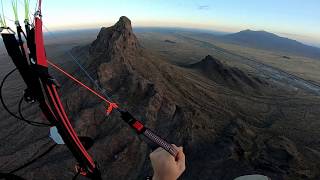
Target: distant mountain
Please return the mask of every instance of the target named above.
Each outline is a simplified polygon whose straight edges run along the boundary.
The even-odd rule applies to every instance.
[[[278,36],[278,35],[264,31],[263,31],[244,30],[237,33],[225,35],[220,37],[222,40],[234,43],[245,46],[262,49],[281,52],[289,53],[295,55],[303,56],[313,58],[320,59],[320,48],[318,48],[304,44],[295,40],[290,39]]]
[[[244,91],[253,90],[253,89],[257,92],[259,92],[260,88],[266,88],[267,82],[265,82],[257,77],[254,77],[250,76],[246,73],[239,69],[234,67],[230,67],[230,66],[211,56],[212,55],[207,55],[205,58],[198,62],[190,65],[188,66],[199,71],[207,77],[212,80],[220,84],[222,84],[226,87],[228,87],[234,90]]]

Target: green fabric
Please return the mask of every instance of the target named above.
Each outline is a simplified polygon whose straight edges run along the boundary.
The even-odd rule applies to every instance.
[[[3,5],[3,0],[1,0],[2,12],[2,16],[0,13],[0,21],[1,27],[7,28],[5,27],[7,27],[6,24],[4,12]]]
[[[12,0],[12,6],[15,18],[16,23],[19,19],[18,18],[18,16],[17,2],[17,1],[18,0]]]
[[[5,24],[1,15],[0,13],[0,23],[1,27],[5,27]]]
[[[29,8],[30,0],[24,0],[25,8],[25,20],[28,21],[29,19]]]

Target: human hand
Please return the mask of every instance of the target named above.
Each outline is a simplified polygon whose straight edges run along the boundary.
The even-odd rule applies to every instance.
[[[174,148],[178,150],[178,152],[176,158],[175,158],[161,147],[158,148],[150,154],[150,157],[152,165],[154,171],[153,180],[175,180],[184,172],[185,168],[185,156],[183,152],[183,148],[173,145]]]

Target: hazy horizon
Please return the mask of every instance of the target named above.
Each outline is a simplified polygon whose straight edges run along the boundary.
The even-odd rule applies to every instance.
[[[240,31],[231,32],[223,31],[219,31],[212,29],[204,29],[185,27],[179,27],[159,26],[134,26],[133,28],[134,30],[141,29],[175,29],[183,31],[185,30],[189,31],[198,32],[210,33],[218,35],[229,34],[236,33]],[[63,29],[59,29],[51,30],[50,28],[50,32],[61,33],[66,32],[79,31],[96,30],[98,34],[98,32],[102,26],[100,27],[80,27]],[[288,38],[295,40],[302,43],[306,45],[313,46],[319,48],[320,48],[320,43],[309,43],[294,37],[290,36],[290,34],[273,32],[269,32],[272,33],[273,33],[281,37]],[[254,30],[250,29],[249,30],[256,31],[265,31],[263,30]],[[44,29],[44,33],[47,34],[46,29]],[[114,24],[109,24],[106,26],[110,26]],[[243,29],[243,30],[247,30],[249,29]]]
[[[171,27],[199,29],[232,33],[247,29],[256,30],[263,30],[274,33],[280,36],[296,40],[309,45],[320,47],[320,21],[320,13],[317,9],[320,5],[320,1],[314,0],[304,2],[297,0],[284,0],[280,2],[275,0],[263,1],[246,0],[242,1],[237,0],[233,1],[223,1],[217,0],[213,1],[205,0],[196,1],[192,0],[186,1],[179,0],[167,2],[169,1],[154,0],[152,1],[144,0],[124,1],[126,0],[112,1],[105,1],[101,0],[89,1],[81,1],[71,0],[67,1],[57,0],[53,1],[43,0],[43,16],[45,26],[52,30],[79,29],[98,28],[102,26],[108,26],[113,24],[118,20],[120,16],[126,16],[131,19],[134,27]],[[7,17],[7,24],[12,24],[9,19],[13,19],[13,13],[10,1],[4,1],[5,16]],[[36,0],[30,0],[30,10],[32,13],[36,5]],[[24,13],[22,0],[18,0],[21,12],[18,14],[22,17]],[[21,23],[23,18],[20,18]]]

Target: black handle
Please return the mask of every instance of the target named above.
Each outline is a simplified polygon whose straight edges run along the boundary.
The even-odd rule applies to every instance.
[[[162,148],[168,152],[173,156],[176,158],[178,152],[173,146],[163,139],[157,135],[149,129],[145,127],[142,123],[133,117],[129,112],[125,111],[120,111],[122,119],[126,122],[135,130],[138,135],[142,135],[158,146],[162,147]]]
[[[145,129],[145,130],[142,134],[151,141],[161,147],[169,153],[174,157],[176,158],[176,157],[178,153],[178,152],[173,146],[157,135],[149,129]]]

